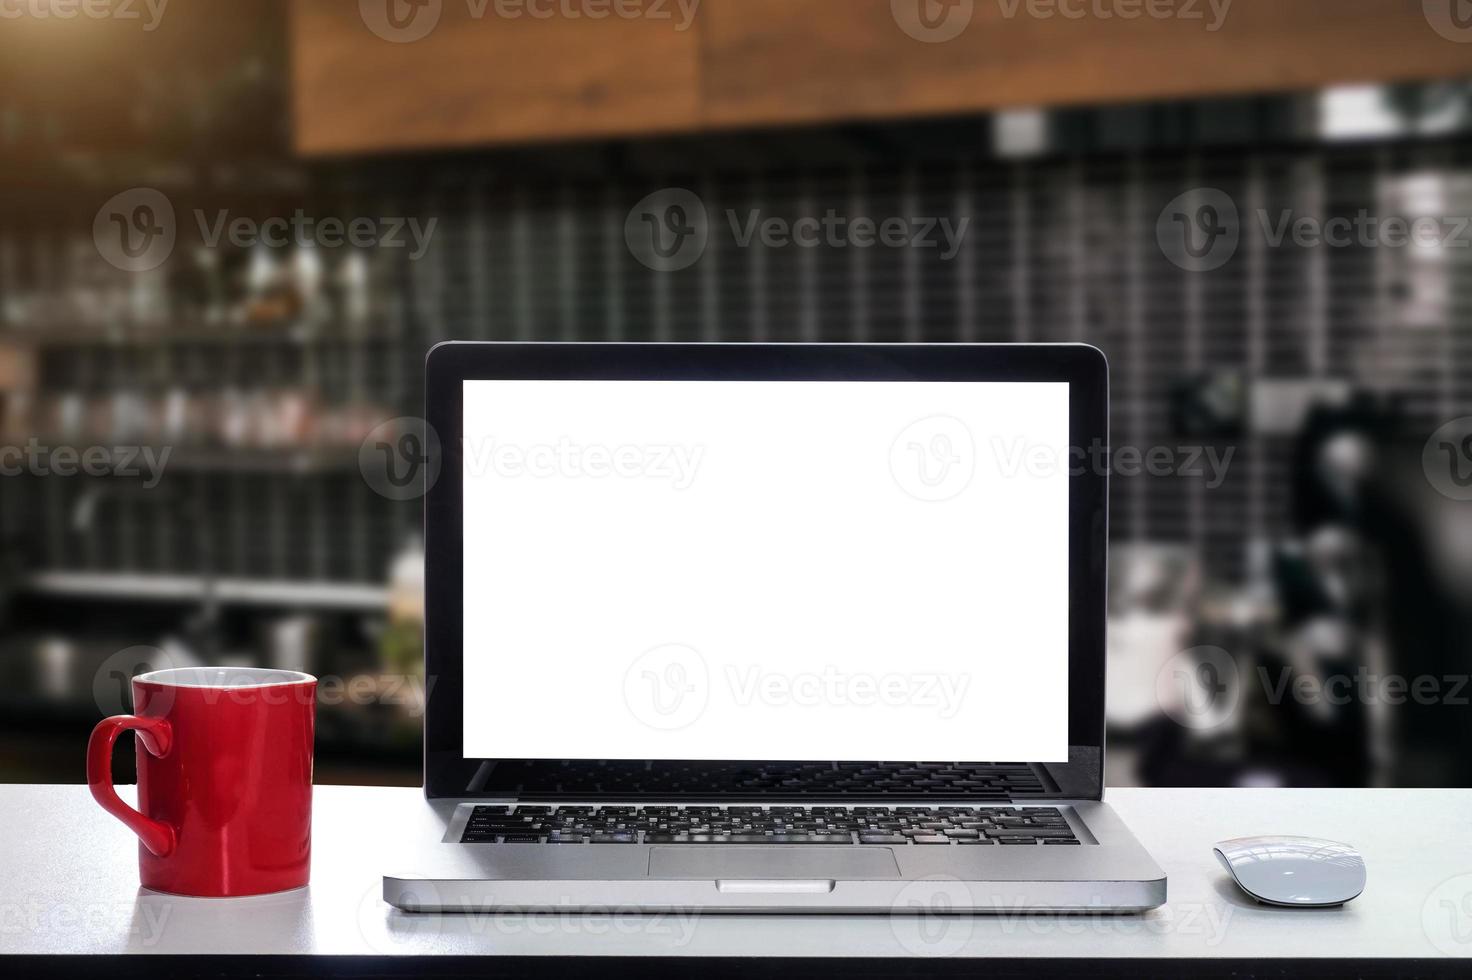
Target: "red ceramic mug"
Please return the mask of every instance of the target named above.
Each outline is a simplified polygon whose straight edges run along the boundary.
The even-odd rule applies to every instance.
[[[151,890],[192,896],[229,897],[277,892],[306,885],[309,879],[312,771],[316,679],[307,674],[275,669],[198,667],[163,670],[139,675],[132,680],[134,714],[106,718],[94,728],[88,747],[87,778],[93,797],[139,837],[140,883]],[[113,788],[111,760],[115,739],[129,728],[137,734],[138,810],[125,805]]]

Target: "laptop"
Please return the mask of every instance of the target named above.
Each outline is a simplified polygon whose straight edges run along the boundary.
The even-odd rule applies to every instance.
[[[405,911],[596,909],[737,913],[1143,911],[1164,903],[1167,877],[1103,799],[1108,389],[1105,357],[1084,345],[796,345],[444,343],[427,355],[426,648],[425,792],[437,836],[413,847],[411,864],[383,877],[383,900]]]

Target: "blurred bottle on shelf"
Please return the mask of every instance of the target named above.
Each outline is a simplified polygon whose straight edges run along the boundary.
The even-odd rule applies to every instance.
[[[353,249],[344,256],[339,265],[335,281],[336,291],[336,304],[345,325],[355,332],[366,326],[371,312],[371,299],[367,258],[361,250]]]
[[[423,676],[424,572],[424,553],[422,540],[415,536],[409,539],[392,561],[389,574],[388,601],[388,623],[380,640],[380,657],[385,670],[405,676]]]
[[[315,617],[307,615],[292,615],[273,621],[269,627],[269,666],[279,669],[314,674],[316,667],[316,658],[315,654],[319,625]]]

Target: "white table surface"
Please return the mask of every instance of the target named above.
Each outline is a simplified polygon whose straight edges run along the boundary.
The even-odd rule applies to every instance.
[[[136,953],[228,954],[894,957],[920,955],[974,957],[1435,959],[1472,954],[1472,790],[1117,790],[1109,800],[1170,876],[1168,906],[1142,916],[788,917],[598,914],[408,916],[381,903],[379,877],[386,869],[406,867],[396,855],[414,833],[437,833],[418,789],[317,787],[312,882],[305,890],[245,899],[188,899],[145,892],[138,887],[134,837],[95,804],[84,786],[0,786],[0,881],[0,950],[7,954]],[[1267,833],[1321,836],[1355,843],[1368,863],[1368,887],[1358,900],[1334,910],[1269,910],[1243,898],[1213,858],[1210,845],[1222,838]]]

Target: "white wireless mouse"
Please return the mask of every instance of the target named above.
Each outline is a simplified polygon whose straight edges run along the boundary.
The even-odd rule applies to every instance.
[[[1363,891],[1366,881],[1366,869],[1361,855],[1348,844],[1306,837],[1265,836],[1227,840],[1214,845],[1215,854],[1241,888],[1259,903],[1293,907],[1319,907],[1340,905],[1355,898]]]

